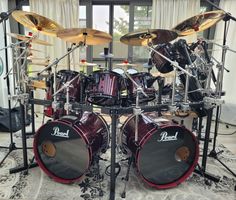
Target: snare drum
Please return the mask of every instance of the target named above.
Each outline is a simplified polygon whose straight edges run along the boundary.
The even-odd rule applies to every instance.
[[[138,141],[135,143],[135,116],[132,116],[127,119],[121,129],[122,151],[126,154],[132,154],[135,158],[135,165],[141,178],[149,185],[158,189],[162,189],[174,187],[181,183],[188,178],[193,171],[198,161],[199,153],[199,148],[197,140],[193,133],[191,132],[183,126],[174,123],[165,119],[153,120],[143,114],[139,116],[138,127]]]
[[[40,127],[35,136],[34,141],[34,155],[40,167],[48,176],[52,177],[55,181],[63,183],[69,183],[80,180],[91,166],[95,155],[99,155],[107,150],[109,142],[109,129],[104,119],[100,115],[89,112],[84,112],[81,117],[75,116],[65,116],[58,120],[47,123]]]
[[[113,71],[96,71],[92,73],[90,77],[91,81],[89,83],[88,81],[87,90],[87,101],[93,104],[99,105],[102,106],[110,106],[119,105],[121,102],[121,91],[126,87],[124,77],[118,73],[117,73]]]

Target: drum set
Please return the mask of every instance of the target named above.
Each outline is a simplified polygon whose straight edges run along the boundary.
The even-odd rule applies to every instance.
[[[188,178],[198,165],[199,151],[199,142],[196,134],[200,134],[198,129],[188,129],[183,125],[184,116],[179,124],[176,120],[164,118],[166,113],[176,116],[180,113],[186,116],[193,112],[200,118],[206,116],[206,110],[222,103],[221,97],[222,91],[222,77],[218,75],[216,80],[213,68],[214,64],[207,50],[207,40],[199,39],[196,43],[188,44],[183,38],[173,42],[176,38],[202,31],[214,25],[225,17],[225,13],[221,11],[212,11],[198,15],[184,21],[171,30],[157,29],[150,29],[129,33],[121,37],[120,41],[125,44],[135,46],[142,46],[149,51],[153,65],[158,71],[158,75],[153,75],[149,72],[140,72],[135,69],[125,70],[121,68],[105,68],[94,71],[90,74],[64,69],[57,71],[58,63],[76,49],[84,46],[103,44],[111,42],[112,38],[109,34],[98,30],[87,28],[75,28],[65,29],[51,20],[32,12],[14,11],[12,14],[13,18],[24,26],[40,33],[56,36],[64,41],[77,44],[60,58],[55,60],[38,73],[35,81],[28,77],[25,61],[30,51],[30,44],[35,43],[45,45],[50,45],[45,41],[41,41],[35,36],[9,35],[21,41],[9,46],[14,49],[25,43],[24,51],[17,57],[17,67],[12,67],[18,93],[13,97],[26,107],[29,102],[38,102],[34,99],[30,99],[28,93],[34,89],[37,81],[43,81],[46,92],[46,101],[41,101],[44,106],[44,115],[53,119],[42,125],[36,132],[33,145],[34,153],[37,163],[44,172],[56,181],[63,183],[70,183],[81,180],[92,165],[96,164],[103,154],[111,147],[111,192],[114,196],[116,175],[115,170],[117,147],[128,160],[125,188],[128,181],[130,169],[132,162],[142,180],[152,187],[159,189],[173,188]],[[111,128],[100,113],[87,111],[95,106],[100,107],[102,112],[111,116]],[[173,73],[173,80],[171,85],[165,84],[165,75]],[[117,127],[121,115],[125,114],[126,118],[118,132]],[[215,89],[211,89],[213,81],[216,85]],[[153,87],[157,80],[159,88]],[[32,23],[32,19],[37,19],[37,24]],[[120,138],[118,146],[116,138]],[[125,189],[121,196],[125,197]],[[51,26],[47,26],[50,22]]]

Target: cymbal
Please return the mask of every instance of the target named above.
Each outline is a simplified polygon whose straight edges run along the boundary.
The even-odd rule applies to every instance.
[[[28,64],[31,65],[45,66],[46,66],[50,63],[48,62],[35,62],[29,61]]]
[[[64,28],[63,27],[52,20],[38,14],[31,12],[16,10],[17,11],[13,11],[12,15],[15,20],[24,26],[34,31],[38,31],[44,34],[52,36],[56,36],[57,31],[58,31]]]
[[[47,46],[51,46],[53,45],[47,42],[46,41],[31,37],[32,36],[28,36],[14,33],[7,33],[9,36],[15,38],[19,40],[26,41],[30,41],[32,43],[43,45]]]
[[[47,89],[46,82],[42,80],[40,81],[35,80],[31,80],[29,84],[29,86],[34,88],[37,89],[37,88],[40,89]]]
[[[81,66],[97,66],[97,64],[95,63],[88,63],[87,61],[83,60],[81,60],[79,64]]]
[[[32,61],[46,61],[44,62],[51,60],[48,58],[42,58],[30,56],[29,57],[28,55],[27,60]]]
[[[124,63],[119,63],[115,65],[120,66],[131,66],[136,67],[138,65],[136,64],[132,64],[127,61],[122,62]]]
[[[169,42],[173,40],[178,36],[176,32],[168,30],[162,29],[148,29],[141,31],[137,31],[129,33],[125,35],[120,38],[120,41],[125,44],[135,46],[146,46],[150,42],[155,45]]]
[[[220,10],[216,10],[218,11],[212,11],[203,13],[192,17],[185,20],[172,29],[172,30],[177,32],[179,36],[185,36],[193,34],[199,32],[203,31],[211,27],[221,20],[225,17],[225,12]]]
[[[89,28],[69,28],[71,29],[66,29],[60,30],[57,32],[57,36],[63,40],[67,41],[68,42],[75,43],[84,42],[88,45],[98,45],[107,43],[111,42],[112,38],[112,37],[110,34],[97,30]]]

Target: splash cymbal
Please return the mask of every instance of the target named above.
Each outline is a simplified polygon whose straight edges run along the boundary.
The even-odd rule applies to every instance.
[[[179,36],[184,36],[191,35],[195,33],[203,31],[211,27],[221,20],[225,17],[225,12],[220,10],[216,10],[218,11],[212,11],[203,13],[192,17],[185,20],[172,29],[172,30],[177,32]]]
[[[173,31],[162,29],[146,29],[148,30],[138,31],[132,32],[125,35],[120,38],[120,41],[125,44],[135,46],[147,46],[150,42],[155,45],[169,42],[177,38],[177,33],[176,33]]]
[[[107,43],[111,42],[112,38],[112,37],[110,34],[97,30],[89,28],[69,28],[71,29],[66,29],[60,30],[57,32],[57,36],[63,40],[68,41],[66,42],[76,43],[85,42],[85,44],[90,45],[98,45]]]
[[[13,33],[7,33],[9,36],[15,38],[19,40],[26,41],[30,41],[32,43],[43,45],[47,46],[51,46],[53,45],[43,40],[38,39],[31,36],[29,36]]]
[[[59,30],[63,29],[63,27],[52,20],[38,14],[31,12],[16,10],[17,11],[13,11],[12,15],[15,20],[24,26],[34,31],[38,31],[44,34],[52,36],[56,36],[56,34]]]

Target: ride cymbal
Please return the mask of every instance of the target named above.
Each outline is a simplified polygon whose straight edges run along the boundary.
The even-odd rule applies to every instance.
[[[151,42],[153,45],[165,43],[169,42],[173,40],[178,36],[176,32],[168,30],[162,29],[146,29],[148,30],[138,31],[132,32],[125,35],[120,38],[120,41],[125,44],[135,46],[145,46],[149,44]]]
[[[24,26],[34,31],[38,31],[44,34],[52,36],[56,36],[56,34],[59,30],[64,29],[63,27],[52,20],[38,14],[32,12],[22,11],[17,10],[12,13],[13,18],[18,22]]]
[[[199,32],[203,31],[211,27],[221,20],[225,17],[225,12],[220,10],[216,10],[218,11],[212,11],[203,13],[192,17],[185,20],[172,29],[172,30],[177,32],[179,36],[185,36],[193,34]]]
[[[29,36],[13,33],[6,33],[11,37],[16,38],[16,39],[24,41],[28,41],[32,43],[43,45],[47,46],[51,46],[53,45],[43,40],[38,39],[31,36]]]
[[[97,30],[89,28],[69,28],[71,29],[66,29],[60,30],[57,32],[57,36],[63,40],[73,43],[78,43],[83,42],[88,45],[98,45],[108,43],[112,41],[112,37],[110,34]]]

